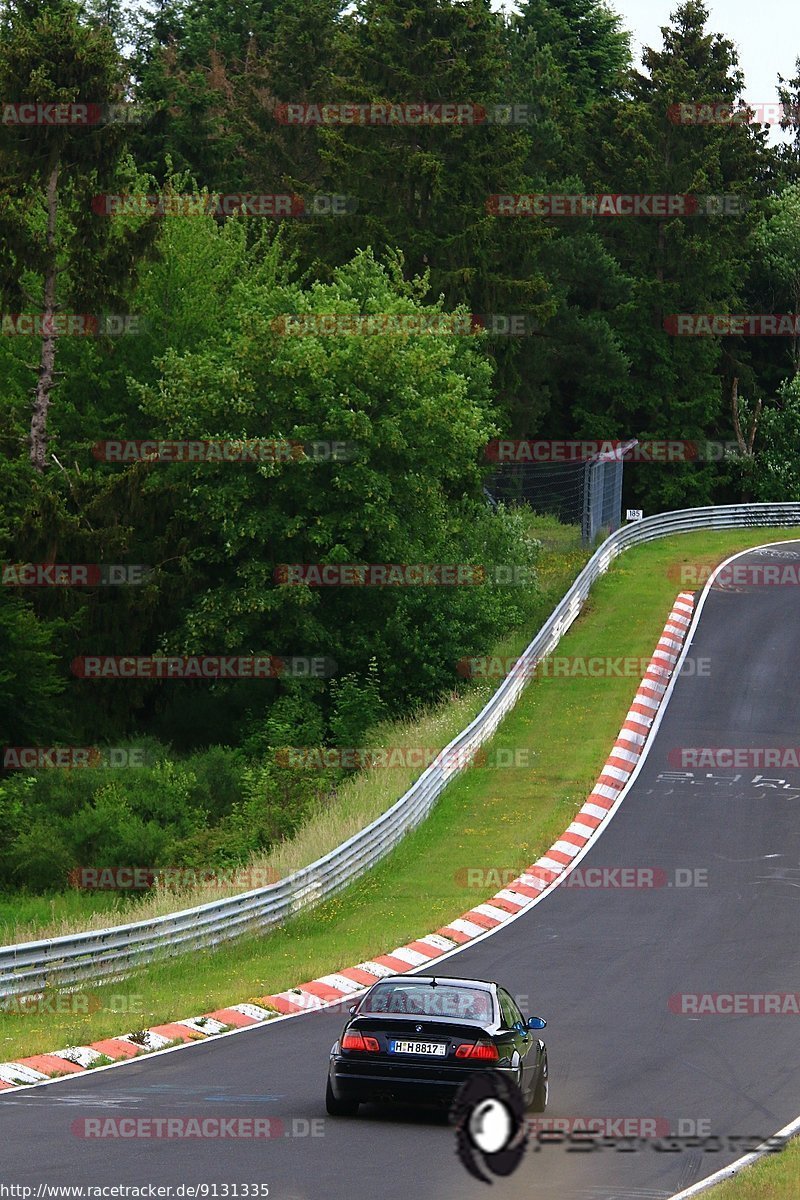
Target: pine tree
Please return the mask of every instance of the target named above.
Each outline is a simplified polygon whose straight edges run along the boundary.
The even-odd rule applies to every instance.
[[[553,308],[539,335],[521,348],[515,361],[518,378],[513,398],[507,406],[513,432],[521,436],[571,437],[585,405],[609,405],[627,378],[628,363],[610,322],[610,314],[628,295],[625,275],[591,223],[583,219],[521,219],[538,227],[537,266],[549,283]],[[570,0],[566,3],[531,0],[508,23],[511,92],[534,116],[524,169],[525,189],[535,193],[585,193],[586,143],[591,141],[592,110],[621,90],[630,56],[627,35],[618,31],[619,22],[596,0]]]
[[[590,434],[592,425],[621,436],[678,441],[732,437],[723,347],[717,338],[673,336],[668,319],[672,314],[741,312],[748,238],[754,220],[753,201],[765,190],[768,158],[764,133],[742,126],[675,124],[675,104],[705,102],[736,104],[744,84],[733,43],[705,29],[708,13],[700,0],[688,0],[671,15],[672,25],[662,28],[663,48],[643,51],[643,72],[633,72],[626,101],[609,107],[597,141],[591,191],[642,194],[738,196],[741,214],[596,218],[609,248],[632,278],[631,296],[615,315],[614,324],[632,365],[628,383],[609,408],[584,411],[581,433]],[[668,508],[711,501],[717,469],[686,463],[639,466],[629,473],[634,498],[645,508]]]
[[[630,36],[621,28],[621,18],[599,0],[526,0],[520,8],[519,27],[522,33],[533,32],[540,48],[550,48],[555,63],[568,81],[577,106],[583,110],[598,100],[619,94],[625,75],[631,64]]]

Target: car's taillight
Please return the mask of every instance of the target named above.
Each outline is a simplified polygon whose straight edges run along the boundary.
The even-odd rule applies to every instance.
[[[369,1036],[365,1036],[357,1031],[351,1031],[343,1036],[341,1044],[342,1049],[346,1050],[366,1052],[378,1052],[380,1047],[376,1038]]]
[[[455,1056],[458,1058],[466,1058],[475,1060],[492,1061],[499,1061],[499,1054],[497,1048],[492,1042],[486,1041],[480,1041],[476,1043],[462,1043],[456,1047]]]

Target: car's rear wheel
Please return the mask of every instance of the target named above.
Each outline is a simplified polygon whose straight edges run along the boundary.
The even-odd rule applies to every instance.
[[[354,1116],[358,1113],[359,1102],[354,1100],[346,1100],[338,1099],[334,1094],[331,1085],[330,1078],[327,1082],[325,1103],[327,1113],[332,1116]]]
[[[542,1068],[539,1075],[534,1093],[531,1102],[530,1107],[533,1112],[545,1112],[549,1098],[549,1086],[548,1063],[547,1056],[545,1052]]]

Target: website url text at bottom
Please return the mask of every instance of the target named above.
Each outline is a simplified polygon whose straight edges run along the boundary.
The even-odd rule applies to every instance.
[[[12,1197],[16,1200],[60,1200],[65,1197],[80,1200],[111,1197],[154,1198],[177,1198],[181,1200],[203,1200],[207,1198],[260,1198],[269,1196],[269,1186],[264,1183],[205,1183],[170,1185],[143,1184],[139,1185],[57,1185],[42,1183],[36,1185],[7,1184],[0,1182],[0,1200],[6,1197]]]

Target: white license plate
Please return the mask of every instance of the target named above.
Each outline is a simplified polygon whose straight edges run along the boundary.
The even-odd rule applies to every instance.
[[[445,1056],[447,1048],[446,1044],[420,1041],[393,1040],[389,1044],[390,1052],[395,1053],[421,1054],[426,1055]]]

